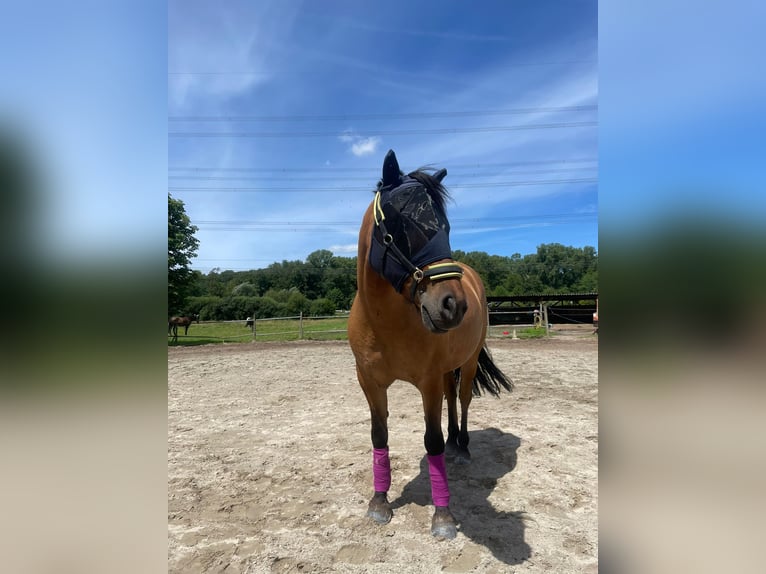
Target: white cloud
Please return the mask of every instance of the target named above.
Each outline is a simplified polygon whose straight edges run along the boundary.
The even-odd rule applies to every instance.
[[[356,156],[360,156],[369,155],[375,153],[380,142],[381,141],[379,137],[373,136],[371,137],[361,138],[354,143],[351,147],[352,153]]]
[[[502,231],[512,229],[525,229],[547,227],[552,227],[555,223],[545,222],[538,222],[540,223],[516,224],[497,226],[477,226],[470,228],[454,228],[451,230],[451,234],[456,235],[469,235]]]
[[[336,254],[345,254],[356,253],[358,249],[358,243],[351,243],[353,244],[335,245],[329,246],[329,250]]]
[[[173,111],[184,110],[190,99],[195,97],[222,98],[234,97],[247,92],[268,81],[270,77],[264,73],[252,72],[254,73],[226,74],[186,74],[182,73],[171,75],[169,81],[170,106]]]
[[[190,9],[185,2],[177,0],[169,4],[168,81],[169,111],[180,114],[191,111],[202,103],[218,105],[228,99],[246,94],[271,81],[279,72],[281,64],[280,39],[289,36],[299,8],[274,0],[259,2],[257,8],[237,8],[222,4],[201,5]]]
[[[339,136],[339,140],[342,142],[351,144],[348,150],[355,156],[360,157],[373,154],[377,151],[378,146],[381,142],[381,138],[377,136],[373,136],[365,137],[354,134],[352,130],[348,130]]]

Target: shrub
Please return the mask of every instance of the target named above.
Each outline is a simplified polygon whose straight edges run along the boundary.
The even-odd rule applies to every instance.
[[[285,308],[288,315],[297,315],[300,313],[308,314],[310,310],[310,301],[302,293],[295,291],[291,292],[286,303]]]
[[[267,296],[257,298],[253,307],[250,315],[257,319],[277,317],[286,315],[285,306],[272,298]]]
[[[222,300],[221,297],[213,296],[201,296],[187,298],[186,305],[190,313],[199,314],[201,321],[210,320],[216,320],[214,311]]]
[[[325,298],[321,298],[315,300],[311,302],[310,307],[310,314],[314,316],[321,316],[334,315],[334,313],[336,306],[335,302],[329,299]]]

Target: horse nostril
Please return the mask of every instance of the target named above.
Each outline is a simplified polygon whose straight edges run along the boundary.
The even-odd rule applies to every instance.
[[[454,316],[457,306],[455,299],[452,295],[449,295],[444,298],[442,302],[443,308],[450,316]]]

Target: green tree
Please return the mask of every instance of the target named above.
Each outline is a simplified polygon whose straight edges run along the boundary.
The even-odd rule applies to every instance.
[[[330,300],[333,304],[333,313],[335,309],[346,309],[349,305],[349,299],[338,287],[332,287],[326,294],[325,298]]]
[[[238,285],[232,289],[232,296],[258,296],[257,290],[255,286],[248,282],[243,282]]]
[[[597,262],[597,256],[594,248],[589,246],[582,248],[569,247],[558,243],[551,243],[538,246],[536,259],[541,280],[543,284],[550,290],[560,292],[578,290],[584,276],[591,271],[595,271]],[[596,278],[595,274],[588,280],[588,284],[595,283]]]
[[[306,261],[307,265],[318,270],[329,268],[333,261],[334,257],[332,251],[326,250],[317,250],[308,255]]]
[[[169,314],[181,312],[190,288],[194,280],[194,275],[189,266],[196,254],[200,242],[193,236],[197,229],[186,214],[183,201],[172,198],[168,193],[168,310]]]

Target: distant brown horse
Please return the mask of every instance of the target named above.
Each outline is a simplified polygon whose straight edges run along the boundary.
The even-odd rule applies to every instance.
[[[199,323],[199,314],[192,314],[194,315],[182,316],[174,316],[169,319],[168,324],[168,335],[172,333],[173,337],[171,342],[177,342],[178,338],[178,327],[184,327],[184,335],[188,335],[188,329],[192,322],[195,322]]]
[[[370,501],[367,514],[378,523],[389,523],[393,514],[387,495],[391,482],[387,420],[388,414],[387,389],[397,379],[410,382],[420,391],[425,415],[425,448],[427,453],[433,502],[435,506],[431,529],[432,535],[448,538],[456,537],[457,523],[449,508],[449,493],[445,463],[445,443],[441,425],[443,398],[448,398],[448,434],[446,452],[455,456],[456,462],[471,462],[468,447],[467,414],[472,396],[484,390],[496,396],[501,389],[511,390],[511,382],[494,364],[485,345],[488,317],[484,286],[478,274],[471,267],[452,261],[445,205],[448,195],[441,183],[447,172],[443,169],[431,174],[421,169],[406,175],[401,172],[394,151],[389,151],[384,160],[382,177],[374,200],[364,215],[359,235],[357,267],[358,291],[351,310],[348,327],[349,341],[356,360],[357,377],[368,402],[371,414],[374,495]],[[456,400],[459,391],[462,418],[458,426]]]

